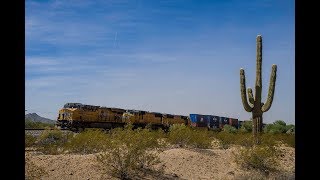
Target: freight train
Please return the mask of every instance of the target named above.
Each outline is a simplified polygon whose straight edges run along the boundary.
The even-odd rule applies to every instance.
[[[183,124],[187,126],[192,126],[201,128],[216,129],[221,129],[224,125],[228,124],[237,128],[239,128],[238,119],[216,116],[212,115],[190,114],[190,116],[168,114],[156,112],[152,112],[139,110],[135,110],[116,108],[87,105],[79,103],[66,103],[63,108],[59,110],[56,126],[62,129],[67,129],[75,131],[80,131],[86,128],[97,128],[110,129],[118,127],[123,127],[127,123],[131,123],[135,127],[144,127],[149,124],[154,129],[161,128],[167,130],[174,124]]]

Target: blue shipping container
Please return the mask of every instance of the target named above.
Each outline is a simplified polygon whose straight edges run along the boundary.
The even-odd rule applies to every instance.
[[[197,114],[190,114],[190,118],[193,126],[200,127],[208,127],[209,123],[209,122],[205,115]]]
[[[206,114],[207,122],[209,122],[210,129],[211,128],[219,128],[219,118],[220,120],[219,116],[207,115]]]
[[[225,124],[229,124],[229,118],[225,117],[220,117],[220,124],[225,125]]]
[[[191,114],[189,115],[191,122],[196,123],[196,115],[198,114]]]

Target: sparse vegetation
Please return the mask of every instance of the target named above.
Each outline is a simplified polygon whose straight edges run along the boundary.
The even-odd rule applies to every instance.
[[[246,147],[252,147],[254,144],[254,140],[251,133],[244,133],[243,131],[239,131],[235,133],[230,133],[227,131],[223,131],[218,133],[213,133],[212,136],[220,141],[220,143],[221,147],[225,149],[230,147],[230,145],[238,145]],[[258,135],[261,141],[260,144],[262,145],[273,146],[279,144],[277,143],[282,143],[286,144],[291,147],[295,147],[295,138],[294,134],[288,134],[284,133],[280,134],[262,133]]]
[[[242,125],[239,130],[242,132],[252,132],[252,125],[253,127],[252,121],[244,121]]]
[[[280,155],[280,153],[275,146],[257,145],[253,145],[255,146],[244,148],[242,148],[239,153],[240,154],[236,154],[235,159],[236,163],[243,167],[241,168],[259,170],[257,171],[263,172],[267,174],[272,171],[275,171],[278,164],[278,160],[277,159]]]
[[[210,138],[209,133],[206,129],[199,129],[191,128],[182,124],[176,124],[174,125],[169,128],[168,139],[169,143],[177,145],[181,147],[186,147],[205,148],[210,148],[212,139]]]
[[[97,156],[98,161],[104,166],[106,171],[110,172],[113,176],[122,179],[127,179],[135,175],[139,174],[140,171],[144,169],[152,169],[152,165],[159,163],[159,160],[157,154],[160,149],[161,145],[159,143],[158,138],[157,131],[150,131],[147,129],[142,129],[140,128],[133,130],[131,125],[127,125],[124,129],[120,129],[120,128],[112,130],[110,136],[111,140],[108,146],[108,150],[105,151]]]
[[[54,128],[54,124],[45,123],[41,122],[35,122],[31,120],[27,119],[25,121],[25,128],[45,128],[49,127],[50,128]]]
[[[289,131],[287,130],[292,130],[294,134],[294,132],[295,126],[291,124],[292,125],[287,125],[284,121],[280,120],[275,121],[274,123],[266,125],[266,127],[262,130],[266,133],[270,133],[274,134],[285,133]]]
[[[126,179],[140,176],[146,172],[157,172],[154,168],[159,162],[159,153],[168,147],[176,146],[180,147],[197,148],[210,148],[214,139],[217,139],[222,148],[226,149],[233,145],[240,145],[242,148],[236,156],[237,163],[243,168],[255,170],[265,173],[274,171],[277,164],[277,158],[279,153],[275,147],[281,142],[295,148],[295,141],[294,134],[282,133],[263,133],[259,134],[261,142],[260,145],[255,145],[252,134],[248,132],[235,129],[225,124],[223,131],[208,131],[203,128],[196,128],[183,125],[175,125],[171,126],[167,134],[162,130],[152,130],[151,125],[143,129],[139,128],[135,129],[129,124],[124,128],[117,128],[106,132],[98,129],[91,129],[75,134],[57,130],[46,130],[37,138],[26,133],[25,140],[26,147],[34,147],[39,151],[45,154],[78,153],[85,154],[96,153],[97,160],[108,174],[121,179]]]
[[[37,138],[29,134],[25,134],[25,147],[31,147],[35,145]]]
[[[295,147],[295,135],[293,134],[288,134],[284,133],[276,134],[264,133],[262,136],[262,144],[271,145],[275,145],[281,143],[285,144],[290,147]]]
[[[63,133],[62,131],[58,130],[45,130],[39,137],[36,143],[37,146],[40,151],[46,154],[58,154],[63,152],[65,145],[72,136],[72,133]]]
[[[88,129],[76,135],[68,141],[65,145],[65,150],[66,148],[69,152],[76,153],[85,154],[101,152],[102,150],[106,149],[107,144],[108,144],[110,139],[108,135],[104,132],[102,130]]]
[[[223,129],[222,130],[222,131],[230,133],[236,133],[237,131],[238,130],[234,127],[230,125],[224,125]]]

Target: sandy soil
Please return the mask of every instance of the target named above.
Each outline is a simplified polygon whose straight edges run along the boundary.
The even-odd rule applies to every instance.
[[[234,162],[234,152],[238,151],[239,147],[232,147],[228,149],[221,149],[217,148],[204,150],[198,149],[192,149],[178,148],[168,149],[159,154],[161,163],[155,166],[156,169],[163,168],[162,174],[154,175],[146,175],[144,178],[140,177],[138,179],[205,179],[251,179],[260,178],[263,176],[257,172],[240,169]],[[81,155],[68,154],[62,155],[44,155],[34,151],[26,151],[26,173],[41,174],[41,176],[34,175],[34,179],[56,180],[65,179],[71,180],[116,179],[107,174],[104,174],[102,169],[97,162],[95,154]],[[280,164],[281,174],[277,173],[269,174],[268,179],[294,179],[295,169],[295,149],[288,147],[280,147],[286,152],[280,159]]]

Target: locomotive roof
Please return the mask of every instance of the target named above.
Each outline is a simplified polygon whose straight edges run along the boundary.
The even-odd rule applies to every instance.
[[[74,111],[78,109],[76,108],[64,108],[59,111],[65,110]]]
[[[64,108],[98,108],[101,106],[88,105],[80,103],[66,103],[64,106]]]
[[[156,112],[151,112],[150,113],[158,114],[162,114],[164,113]]]

